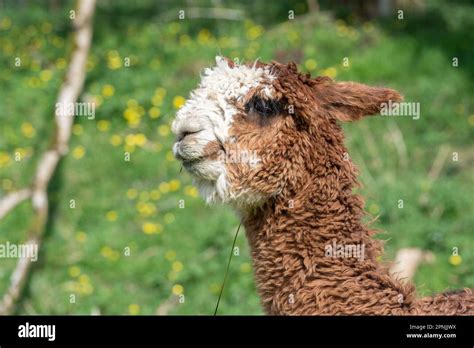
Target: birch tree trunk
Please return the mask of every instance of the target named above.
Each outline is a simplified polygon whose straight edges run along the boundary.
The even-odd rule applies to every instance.
[[[75,114],[73,108],[61,107],[59,112],[54,115],[55,131],[51,140],[51,147],[43,153],[36,170],[31,187],[9,194],[0,201],[0,220],[17,205],[28,198],[32,200],[34,219],[31,227],[29,228],[25,244],[40,246],[48,217],[48,196],[47,187],[57,168],[59,161],[68,151],[68,146]],[[87,57],[91,44],[93,28],[93,17],[96,0],[78,0],[73,25],[74,32],[73,36],[74,46],[64,81],[59,91],[56,104],[69,105],[76,103],[83,88],[85,78]],[[0,315],[7,315],[12,313],[25,285],[33,261],[28,258],[20,258],[12,274],[9,286],[0,303]]]

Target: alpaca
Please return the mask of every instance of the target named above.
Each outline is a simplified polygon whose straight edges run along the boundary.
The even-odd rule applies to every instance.
[[[228,204],[236,210],[245,228],[250,247],[257,288],[265,313],[272,315],[449,315],[474,314],[474,296],[470,289],[416,299],[414,286],[391,277],[388,268],[377,261],[382,251],[381,241],[372,238],[375,232],[362,223],[364,201],[351,190],[357,185],[357,170],[351,161],[343,142],[343,133],[338,121],[353,121],[379,112],[383,103],[400,101],[402,97],[394,90],[349,82],[334,82],[328,77],[312,77],[298,72],[295,64],[265,63],[240,64],[223,57],[216,57],[216,67],[205,69],[199,85],[176,115],[172,128],[177,137],[173,150],[174,155],[193,176],[201,194],[208,203],[219,202]]]

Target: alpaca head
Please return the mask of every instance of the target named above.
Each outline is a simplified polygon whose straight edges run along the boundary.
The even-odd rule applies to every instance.
[[[383,104],[402,99],[398,93],[389,89],[372,87],[350,82],[335,83],[326,77],[314,78],[298,73],[294,63],[285,65],[274,62],[269,64],[258,62],[250,64],[239,64],[222,57],[216,57],[216,67],[206,69],[197,88],[191,92],[189,99],[177,113],[172,128],[177,137],[173,152],[183,165],[195,178],[200,192],[208,202],[226,202],[243,209],[256,206],[280,195],[295,193],[304,188],[309,177],[331,175],[352,167],[345,157],[342,133],[337,121],[350,121],[379,112]],[[337,172],[328,173],[329,169]]]

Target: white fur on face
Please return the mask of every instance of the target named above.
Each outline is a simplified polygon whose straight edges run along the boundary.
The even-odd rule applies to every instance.
[[[238,193],[233,192],[226,176],[226,163],[221,160],[213,160],[204,158],[204,149],[212,140],[222,144],[230,142],[228,131],[238,110],[235,104],[244,99],[250,90],[256,87],[262,90],[265,95],[270,98],[275,94],[270,82],[275,78],[270,72],[268,68],[249,67],[244,65],[237,65],[230,67],[224,58],[217,56],[216,61],[216,67],[205,69],[198,88],[192,91],[189,98],[181,109],[177,112],[176,117],[172,125],[172,131],[177,135],[178,139],[173,148],[174,155],[183,162],[184,167],[196,177],[196,182],[201,194],[208,203],[219,201],[227,202],[237,197]]]

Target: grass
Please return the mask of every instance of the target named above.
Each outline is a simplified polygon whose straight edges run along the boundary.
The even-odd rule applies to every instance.
[[[51,212],[43,247],[18,310],[18,314],[154,314],[161,304],[176,295],[184,295],[184,302],[171,307],[170,314],[212,314],[238,220],[230,209],[223,207],[205,207],[189,177],[172,157],[170,124],[183,99],[198,82],[200,69],[212,65],[216,53],[252,60],[296,60],[302,70],[309,70],[313,75],[326,74],[338,79],[390,86],[402,92],[407,101],[420,102],[421,119],[372,117],[345,126],[350,153],[361,172],[360,179],[369,214],[380,217],[374,226],[385,231],[387,258],[392,258],[400,247],[417,247],[430,250],[437,256],[434,264],[421,266],[414,280],[422,294],[460,287],[474,287],[472,233],[474,223],[473,172],[474,151],[472,145],[474,122],[472,50],[461,43],[465,40],[461,32],[433,23],[429,29],[417,30],[415,20],[349,23],[324,16],[307,16],[263,27],[249,20],[233,23],[202,20],[159,23],[143,11],[138,18],[112,15],[125,12],[123,2],[98,8],[85,88],[82,98],[97,104],[95,119],[77,117],[69,153],[61,164],[50,188]],[[70,50],[67,11],[52,12],[36,7],[3,11],[0,17],[0,87],[2,98],[0,105],[0,195],[30,184],[40,154],[48,145],[56,96]],[[237,240],[238,256],[234,256],[219,314],[262,314],[251,271],[247,242],[242,232]],[[30,221],[31,205],[26,202],[0,222],[0,243],[23,241]],[[16,260],[2,259],[0,263],[0,293],[4,292]],[[434,161],[445,147],[447,156],[437,177],[429,178]],[[458,248],[463,261],[457,266],[449,262],[454,248]],[[462,59],[460,67],[452,67],[451,60],[457,46]],[[428,9],[443,17],[442,5]],[[468,26],[474,18],[471,12],[463,17]],[[441,37],[436,46],[427,38]],[[21,67],[14,66],[16,56],[21,58]],[[349,67],[342,66],[344,56],[349,58]],[[130,152],[131,161],[124,161],[124,152]],[[19,152],[22,160],[16,162],[13,157]],[[75,295],[75,304],[70,301],[71,293]]]

